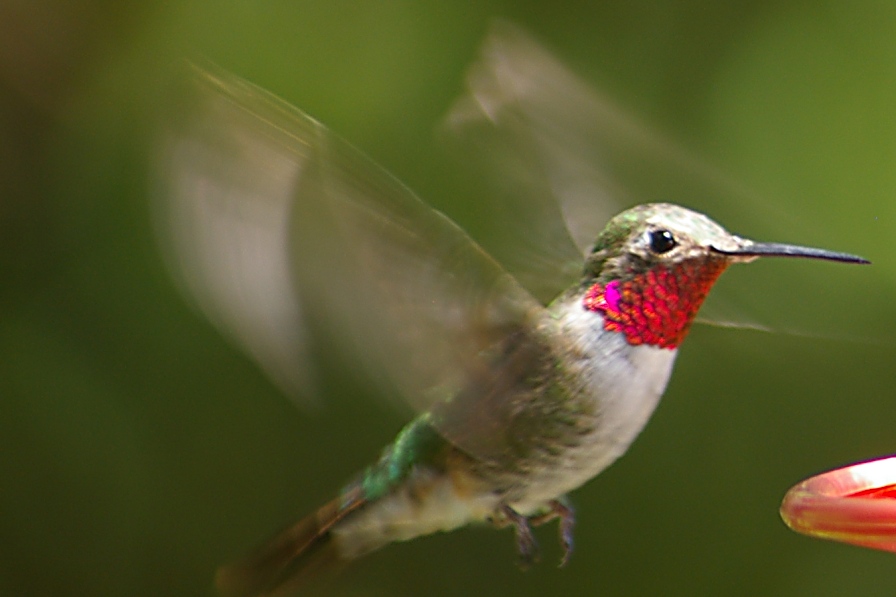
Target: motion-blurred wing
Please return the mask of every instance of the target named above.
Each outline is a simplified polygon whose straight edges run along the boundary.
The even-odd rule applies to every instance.
[[[303,308],[292,282],[293,275],[289,247],[290,216],[296,185],[303,169],[303,159],[274,122],[266,122],[228,88],[229,83],[188,64],[183,77],[176,81],[158,149],[155,180],[157,225],[168,262],[185,292],[223,333],[237,342],[284,391],[301,400],[313,398],[314,374],[309,360],[307,330],[303,324]]]
[[[418,409],[428,409],[436,399],[449,398],[486,366],[487,350],[541,308],[537,301],[451,221],[416,198],[407,188],[314,120],[249,83],[222,72],[192,68],[177,122],[168,130],[162,170],[169,183],[162,192],[163,218],[173,265],[204,311],[244,346],[274,377],[295,388],[308,379],[308,324],[327,332],[365,372],[388,385]]]
[[[500,227],[485,245],[491,254],[537,297],[547,301],[575,280],[581,269],[582,257],[610,217],[628,207],[641,203],[685,199],[684,203],[697,207],[707,198],[727,197],[741,201],[747,195],[710,167],[660,135],[580,79],[532,38],[509,23],[496,22],[481,49],[480,58],[468,72],[465,93],[454,103],[443,124],[449,141],[459,152],[465,165],[476,167],[489,188],[477,192],[494,199],[490,206]],[[714,291],[707,306],[717,323],[730,321],[736,310]],[[760,328],[739,313],[735,326]]]

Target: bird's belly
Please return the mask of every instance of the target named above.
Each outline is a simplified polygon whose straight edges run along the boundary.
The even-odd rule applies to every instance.
[[[577,374],[585,386],[580,396],[584,403],[582,416],[588,418],[587,431],[569,445],[530,469],[525,489],[512,505],[523,514],[537,511],[547,502],[577,488],[604,470],[625,452],[644,427],[658,404],[670,376],[676,351],[652,346],[630,346],[622,335],[601,330],[600,334],[592,335],[591,340],[580,347],[585,357],[576,362]]]

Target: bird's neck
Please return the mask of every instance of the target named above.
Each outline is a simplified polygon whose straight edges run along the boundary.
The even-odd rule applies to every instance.
[[[587,311],[598,313],[603,316],[603,326],[605,330],[623,334],[630,345],[648,345],[671,349],[677,348],[685,337],[694,318],[712,286],[727,266],[724,260],[709,259],[705,260],[690,260],[668,266],[658,265],[646,271],[608,281],[595,281],[587,287],[582,304]]]

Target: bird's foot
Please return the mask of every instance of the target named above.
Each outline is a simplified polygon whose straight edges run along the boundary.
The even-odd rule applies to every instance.
[[[564,499],[553,500],[548,503],[549,510],[543,514],[530,518],[529,521],[532,525],[537,526],[548,522],[556,518],[560,519],[558,528],[560,542],[563,552],[559,566],[562,567],[567,564],[573,550],[573,532],[575,524],[575,514],[571,505]]]
[[[573,550],[573,531],[575,523],[574,511],[570,505],[564,501],[558,500],[553,500],[548,503],[548,510],[542,514],[531,517],[523,516],[507,505],[503,505],[492,522],[499,527],[513,525],[520,557],[519,566],[525,570],[540,559],[540,550],[532,530],[532,526],[539,526],[559,517],[559,536],[563,553],[559,566],[564,567],[569,559]]]
[[[519,561],[519,565],[523,570],[527,569],[540,559],[540,550],[531,528],[528,518],[520,514],[507,505],[503,505],[498,512],[500,516],[492,521],[495,525],[501,527],[509,525],[513,525],[515,532],[518,550],[520,556]]]

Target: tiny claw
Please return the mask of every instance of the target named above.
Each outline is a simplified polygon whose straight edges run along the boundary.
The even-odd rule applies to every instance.
[[[493,524],[498,527],[504,527],[512,524],[515,529],[517,544],[520,555],[520,567],[525,570],[540,559],[539,547],[532,531],[532,526],[538,526],[559,518],[559,539],[563,553],[558,567],[564,567],[570,559],[574,545],[573,534],[575,523],[575,516],[573,508],[564,500],[551,500],[547,505],[547,510],[540,514],[528,518],[520,514],[507,505],[503,505],[497,512],[499,516],[492,519]]]
[[[572,507],[559,501],[555,500],[550,503],[552,509],[560,519],[559,528],[560,542],[563,549],[563,554],[560,561],[559,567],[564,567],[568,562],[574,548],[573,534],[575,523],[575,515]]]
[[[574,547],[573,534],[575,523],[575,516],[573,508],[564,500],[553,500],[548,503],[548,510],[544,513],[530,519],[531,524],[535,526],[539,526],[558,518],[560,519],[558,530],[560,542],[563,552],[559,565],[559,567],[565,566],[568,562]]]
[[[514,526],[518,550],[520,555],[519,564],[521,569],[525,570],[540,560],[540,551],[528,519],[517,512],[507,505],[503,505],[500,510],[506,521]]]

